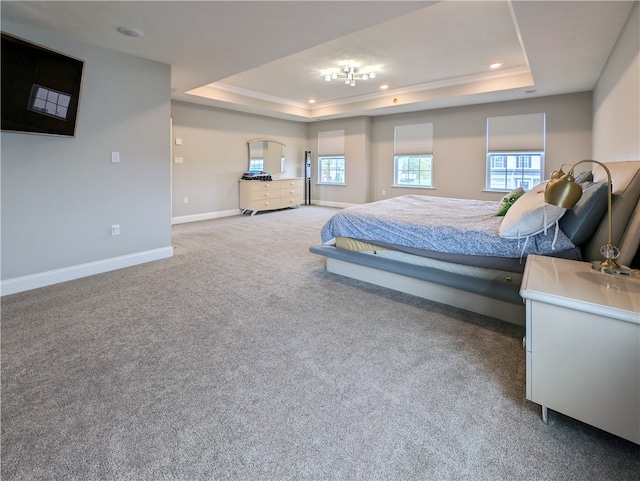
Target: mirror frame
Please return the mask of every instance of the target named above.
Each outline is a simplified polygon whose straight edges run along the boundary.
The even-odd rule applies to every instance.
[[[266,138],[255,138],[247,141],[248,153],[248,170],[251,170],[251,144],[257,142],[267,143],[267,151],[270,144],[277,144],[280,148],[280,155],[279,160],[275,159],[272,159],[272,163],[268,163],[268,159],[263,158],[263,170],[273,175],[282,174],[285,170],[286,166],[285,161],[285,150],[286,144],[283,143],[277,140]],[[275,168],[271,168],[275,162],[279,162],[279,165]]]

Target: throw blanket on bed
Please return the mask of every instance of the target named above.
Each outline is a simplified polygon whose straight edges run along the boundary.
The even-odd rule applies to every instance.
[[[441,252],[445,253],[516,258],[534,254],[547,255],[576,247],[555,224],[545,232],[524,239],[507,239],[499,237],[499,230],[503,217],[496,217],[497,202],[460,199],[415,195],[406,195],[381,201],[350,207],[338,212],[326,223],[321,232],[322,241],[326,243],[337,237],[349,237],[373,243],[380,242]]]

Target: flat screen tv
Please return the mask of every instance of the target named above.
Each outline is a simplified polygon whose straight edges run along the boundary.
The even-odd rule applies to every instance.
[[[74,137],[75,133],[84,64],[82,61],[2,32],[1,37],[1,102],[0,106],[1,118],[1,129],[6,131]]]

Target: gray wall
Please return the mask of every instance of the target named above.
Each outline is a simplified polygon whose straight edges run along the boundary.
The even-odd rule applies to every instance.
[[[349,205],[412,193],[416,194],[491,200],[500,198],[500,193],[484,192],[486,156],[486,119],[490,116],[540,112],[546,112],[547,126],[545,171],[547,175],[564,163],[591,158],[592,139],[591,132],[592,96],[589,92],[521,100],[376,117],[316,122],[310,126],[310,143],[314,158],[314,183],[316,179],[317,137],[319,131],[345,129],[345,153],[347,164],[347,186],[314,185],[313,200],[326,205]],[[434,126],[434,189],[422,189],[393,187],[394,127],[399,124],[432,122]]]
[[[143,252],[171,249],[170,208],[170,66],[2,22],[4,31],[86,61],[75,138],[66,138],[3,132],[1,136],[1,171],[2,203],[1,209],[2,281],[90,263],[109,263],[109,259],[135,256]],[[120,224],[120,236],[110,236],[111,224]],[[112,163],[110,157],[112,150],[120,153],[121,163]]]
[[[500,198],[500,193],[485,192],[486,120],[489,116],[539,112],[547,113],[547,135],[545,171],[546,175],[564,164],[592,157],[592,94],[582,93],[375,117],[362,117],[316,122],[307,124],[268,118],[180,102],[172,102],[173,134],[173,157],[183,157],[184,164],[173,164],[173,223],[236,214],[238,206],[238,178],[247,165],[247,140],[258,137],[271,138],[286,143],[287,176],[301,176],[304,150],[312,151],[312,199],[314,203],[333,206],[347,206],[410,193],[491,200]],[[393,141],[395,124],[434,122],[434,189],[413,189],[393,187]],[[317,145],[318,131],[345,130],[345,154],[347,161],[346,185],[317,185]],[[182,139],[182,145],[175,145],[175,138]]]
[[[635,2],[626,23],[594,89],[593,149],[594,159],[604,162],[631,160],[640,160],[640,2]]]
[[[211,218],[222,215],[238,214],[239,197],[238,180],[248,168],[248,141],[257,138],[265,138],[279,141],[285,144],[286,171],[282,177],[303,177],[302,167],[304,152],[307,148],[308,125],[304,123],[282,120],[174,101],[172,105],[172,157],[182,157],[183,163],[172,163],[172,190],[173,194],[172,215],[175,223],[191,220]],[[182,139],[182,145],[175,145],[175,138]],[[183,203],[186,196],[189,204]]]
[[[358,204],[368,202],[370,198],[370,192],[371,174],[373,170],[371,151],[374,139],[372,138],[371,127],[373,119],[369,117],[359,117],[355,118],[317,122],[310,124],[310,134],[309,149],[312,153],[312,198],[314,203],[341,206],[351,204]],[[318,174],[317,158],[318,154],[318,132],[344,129],[345,141],[345,158],[346,164],[345,185],[323,185],[317,184]]]

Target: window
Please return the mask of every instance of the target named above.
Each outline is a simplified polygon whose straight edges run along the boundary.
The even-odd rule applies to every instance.
[[[321,183],[345,184],[345,160],[344,156],[321,156],[318,160],[320,171],[319,179]]]
[[[249,161],[249,170],[256,171],[260,171],[264,170],[264,159],[262,158],[250,158]]]
[[[506,168],[506,156],[500,154],[496,154],[491,156],[490,163],[490,167],[493,171],[493,169],[497,169]]]
[[[542,181],[542,169],[544,153],[540,152],[532,152],[524,153],[521,152],[517,153],[488,153],[489,176],[487,189],[492,190],[512,190],[518,187],[528,190],[535,185]]]
[[[493,117],[487,118],[487,135],[486,190],[509,191],[521,186],[526,191],[543,180],[545,139],[545,113],[539,113]]]
[[[531,169],[532,167],[532,156],[530,155],[520,155],[516,156],[516,168],[519,169]]]
[[[346,164],[344,152],[344,130],[338,130],[334,131],[318,132],[318,183],[323,184],[335,184],[344,185],[346,177]]]
[[[433,187],[433,123],[428,123],[395,126],[394,167],[394,185],[405,187]]]
[[[394,157],[395,166],[394,185],[403,186],[429,187],[432,186],[432,155],[419,155],[397,156]]]
[[[71,100],[71,95],[35,84],[33,84],[28,106],[29,110],[60,119],[66,120],[69,107]]]

